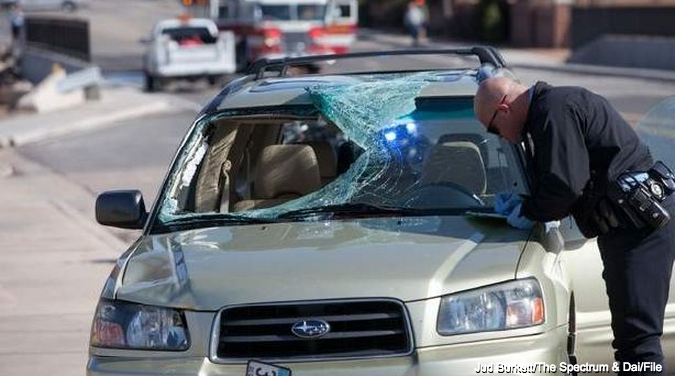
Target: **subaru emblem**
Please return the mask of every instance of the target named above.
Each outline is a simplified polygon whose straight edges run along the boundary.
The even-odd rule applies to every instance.
[[[330,332],[330,325],[326,321],[317,319],[310,319],[297,322],[293,325],[291,329],[293,334],[300,338],[309,339],[317,338],[322,336]]]

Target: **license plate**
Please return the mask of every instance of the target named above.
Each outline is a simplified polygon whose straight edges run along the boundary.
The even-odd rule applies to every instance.
[[[245,376],[291,376],[291,370],[287,368],[255,361],[248,361],[247,367]]]

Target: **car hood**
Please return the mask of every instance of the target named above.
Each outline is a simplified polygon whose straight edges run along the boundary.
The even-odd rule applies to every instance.
[[[463,217],[405,217],[401,218],[373,218],[343,221],[304,222],[210,228],[143,237],[136,245],[127,262],[116,296],[120,299],[148,304],[199,310],[217,310],[227,305],[252,303],[346,298],[387,297],[408,301],[430,298],[515,278],[516,267],[529,232],[510,229],[503,223]]]

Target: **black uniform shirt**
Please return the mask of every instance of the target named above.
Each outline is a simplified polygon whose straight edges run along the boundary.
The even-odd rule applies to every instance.
[[[606,196],[607,184],[626,170],[646,170],[653,164],[648,148],[640,140],[632,128],[604,98],[580,87],[554,87],[539,81],[535,86],[522,138],[528,145],[528,169],[531,186],[531,196],[524,199],[521,213],[530,219],[544,222],[561,219],[572,213],[582,233],[588,237],[597,236],[597,231],[589,217],[600,199]]]

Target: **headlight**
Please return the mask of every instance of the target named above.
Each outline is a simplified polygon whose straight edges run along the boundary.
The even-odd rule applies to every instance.
[[[124,349],[165,350],[176,351],[189,349],[189,333],[183,313],[174,309],[150,306],[113,300],[102,299],[97,307],[91,332],[91,346]]]
[[[526,279],[496,285],[447,296],[442,298],[439,313],[437,328],[438,333],[442,335],[450,335],[521,328],[542,324],[544,320],[544,304],[539,283],[534,279]]]

